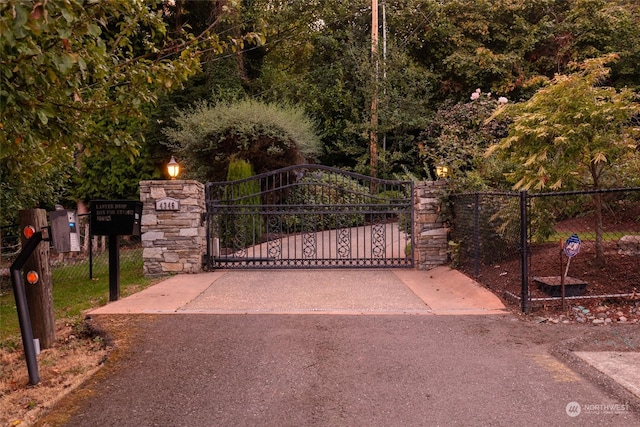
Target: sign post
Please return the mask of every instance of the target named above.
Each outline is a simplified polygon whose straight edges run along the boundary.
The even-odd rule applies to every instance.
[[[90,226],[92,235],[105,235],[109,237],[109,301],[116,301],[119,299],[120,287],[120,261],[119,247],[121,235],[140,235],[140,223],[142,211],[142,203],[137,201],[121,200],[93,200],[91,204]]]
[[[571,259],[579,253],[580,249],[581,241],[577,234],[572,234],[565,242],[563,248],[561,252],[561,280],[562,302],[562,309],[565,310],[565,279],[567,275]],[[568,257],[568,260],[565,271],[563,272],[562,251]]]

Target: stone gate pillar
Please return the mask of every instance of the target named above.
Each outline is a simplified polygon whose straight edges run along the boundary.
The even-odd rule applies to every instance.
[[[203,256],[206,251],[206,233],[202,219],[205,207],[204,185],[198,181],[190,180],[140,181],[140,199],[143,204],[141,224],[144,270],[145,276],[156,276],[174,273],[197,273],[202,271]]]
[[[447,235],[448,231],[442,221],[440,213],[440,199],[446,188],[446,181],[427,181],[414,183],[414,253],[415,267],[419,270],[428,270],[441,265],[445,265],[448,261],[448,240]]]

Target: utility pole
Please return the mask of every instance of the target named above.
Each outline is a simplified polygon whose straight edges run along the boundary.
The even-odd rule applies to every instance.
[[[371,120],[370,143],[370,175],[373,177],[377,177],[377,148],[378,140],[377,136],[378,120],[378,79],[379,69],[378,46],[378,0],[372,0],[372,38],[371,51],[372,61],[374,65],[374,81],[371,105]]]
[[[383,71],[383,82],[386,82],[387,75],[386,73],[387,51],[387,36],[386,13],[386,4],[385,0],[382,0],[382,29],[383,35],[382,33],[383,43],[383,62],[382,67]],[[383,136],[382,149],[383,153],[387,152],[386,151],[386,132]],[[386,95],[386,86],[385,84],[383,95]]]

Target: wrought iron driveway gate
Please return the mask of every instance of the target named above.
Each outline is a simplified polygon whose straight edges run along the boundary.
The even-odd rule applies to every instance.
[[[206,184],[207,222],[207,268],[268,268],[403,267],[413,267],[413,238],[411,234],[413,219],[413,183],[409,181],[395,181],[381,180],[320,165],[297,165],[238,181],[210,183]]]

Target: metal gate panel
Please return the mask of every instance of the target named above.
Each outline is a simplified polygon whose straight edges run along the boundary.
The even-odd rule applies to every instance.
[[[207,221],[207,252],[206,263],[208,268],[325,268],[348,267],[413,267],[413,237],[411,233],[413,221],[413,184],[409,181],[381,180],[320,165],[298,165],[259,175],[239,181],[210,183],[206,185]]]

